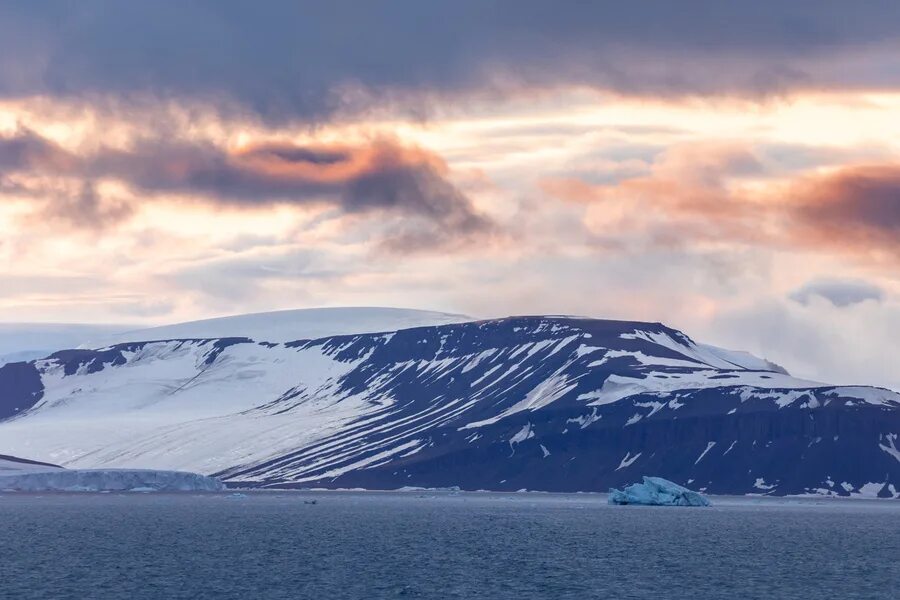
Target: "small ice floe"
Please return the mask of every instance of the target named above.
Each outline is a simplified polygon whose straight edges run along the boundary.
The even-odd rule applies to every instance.
[[[620,490],[611,488],[609,492],[608,503],[615,505],[625,505],[629,504],[663,506],[710,506],[710,502],[705,496],[662,478],[643,476],[643,483],[635,483]]]

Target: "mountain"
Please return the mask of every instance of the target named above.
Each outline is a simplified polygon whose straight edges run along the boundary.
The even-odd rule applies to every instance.
[[[59,351],[44,359],[0,366],[0,451],[79,468],[121,467],[187,470],[220,477],[233,486],[350,488],[451,487],[498,490],[605,491],[653,474],[711,494],[825,494],[900,497],[900,394],[873,387],[840,387],[794,378],[781,368],[751,355],[698,344],[682,333],[661,324],[550,316],[527,316],[338,334],[283,341],[304,328],[291,322],[299,313],[272,313],[261,321],[264,334],[247,327],[245,336],[210,336],[207,328],[203,339],[132,340],[97,349]],[[337,318],[347,328],[358,328],[351,310]],[[361,318],[369,330],[378,329],[375,319]],[[417,321],[414,313],[390,323]]]

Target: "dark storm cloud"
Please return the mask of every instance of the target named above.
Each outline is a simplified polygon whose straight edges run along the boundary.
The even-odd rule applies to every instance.
[[[83,182],[77,192],[62,193],[58,192],[51,195],[38,215],[43,220],[55,221],[84,229],[101,230],[124,221],[134,213],[134,206],[127,201],[113,198],[105,198],[98,193],[95,186],[90,182]]]
[[[337,207],[345,214],[381,213],[415,219],[416,225],[392,236],[389,246],[405,250],[443,245],[455,238],[467,238],[489,232],[494,225],[475,210],[468,197],[446,178],[446,166],[438,157],[421,149],[401,145],[389,138],[356,145],[306,146],[284,143],[261,143],[238,150],[228,150],[209,143],[161,140],[138,140],[128,149],[101,148],[87,154],[74,154],[26,129],[0,139],[0,182],[10,175],[25,174],[38,181],[75,180],[79,192],[62,194],[48,184],[33,190],[19,185],[19,193],[45,201],[45,214],[82,227],[100,227],[130,216],[132,206],[99,197],[93,182],[108,179],[124,182],[148,200],[159,194],[176,194],[190,201],[254,208],[275,204],[325,204]],[[5,189],[15,191],[11,183]]]
[[[884,297],[884,291],[876,285],[861,280],[815,280],[807,283],[790,295],[791,299],[803,305],[808,305],[813,297],[821,297],[837,307],[846,307],[870,300],[881,301]]]
[[[29,130],[22,130],[12,135],[0,137],[0,175],[6,172],[21,170],[40,169],[65,170],[73,167],[74,157],[50,141],[45,139]]]
[[[498,79],[526,85],[583,84],[641,94],[726,93],[766,93],[797,85],[869,84],[887,88],[900,84],[895,52],[900,33],[900,5],[893,0],[819,0],[724,2],[720,0],[553,2],[538,0],[457,0],[453,2],[391,1],[270,1],[262,3],[222,0],[182,2],[85,0],[5,3],[0,9],[0,94],[8,96],[47,95],[127,98],[144,92],[163,97],[200,99],[248,108],[271,119],[296,118],[314,121],[340,106],[335,87],[358,84],[371,91],[421,90],[451,92],[488,87]],[[839,62],[844,56],[881,47],[880,59],[866,60],[864,69],[845,69]]]

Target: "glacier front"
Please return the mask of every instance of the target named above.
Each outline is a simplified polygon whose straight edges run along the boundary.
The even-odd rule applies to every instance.
[[[621,505],[633,504],[640,505],[671,506],[710,506],[710,502],[706,497],[663,478],[643,476],[643,483],[636,483],[628,486],[621,490],[611,488],[609,492],[608,504]]]
[[[217,479],[193,473],[176,471],[133,469],[59,469],[54,470],[22,472],[10,475],[0,475],[0,492],[8,491],[25,492],[95,492],[118,491],[174,492],[215,492],[224,490],[225,486]]]

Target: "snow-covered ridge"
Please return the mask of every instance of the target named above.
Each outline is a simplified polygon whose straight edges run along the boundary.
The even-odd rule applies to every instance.
[[[417,327],[441,325],[471,321],[469,317],[463,315],[410,309],[374,307],[339,307],[331,308],[301,309],[247,314],[201,320],[129,331],[85,341],[80,348],[100,348],[122,343],[180,339],[214,339],[234,337],[245,337],[256,341],[283,342],[306,339],[317,339],[342,335],[387,332]]]

